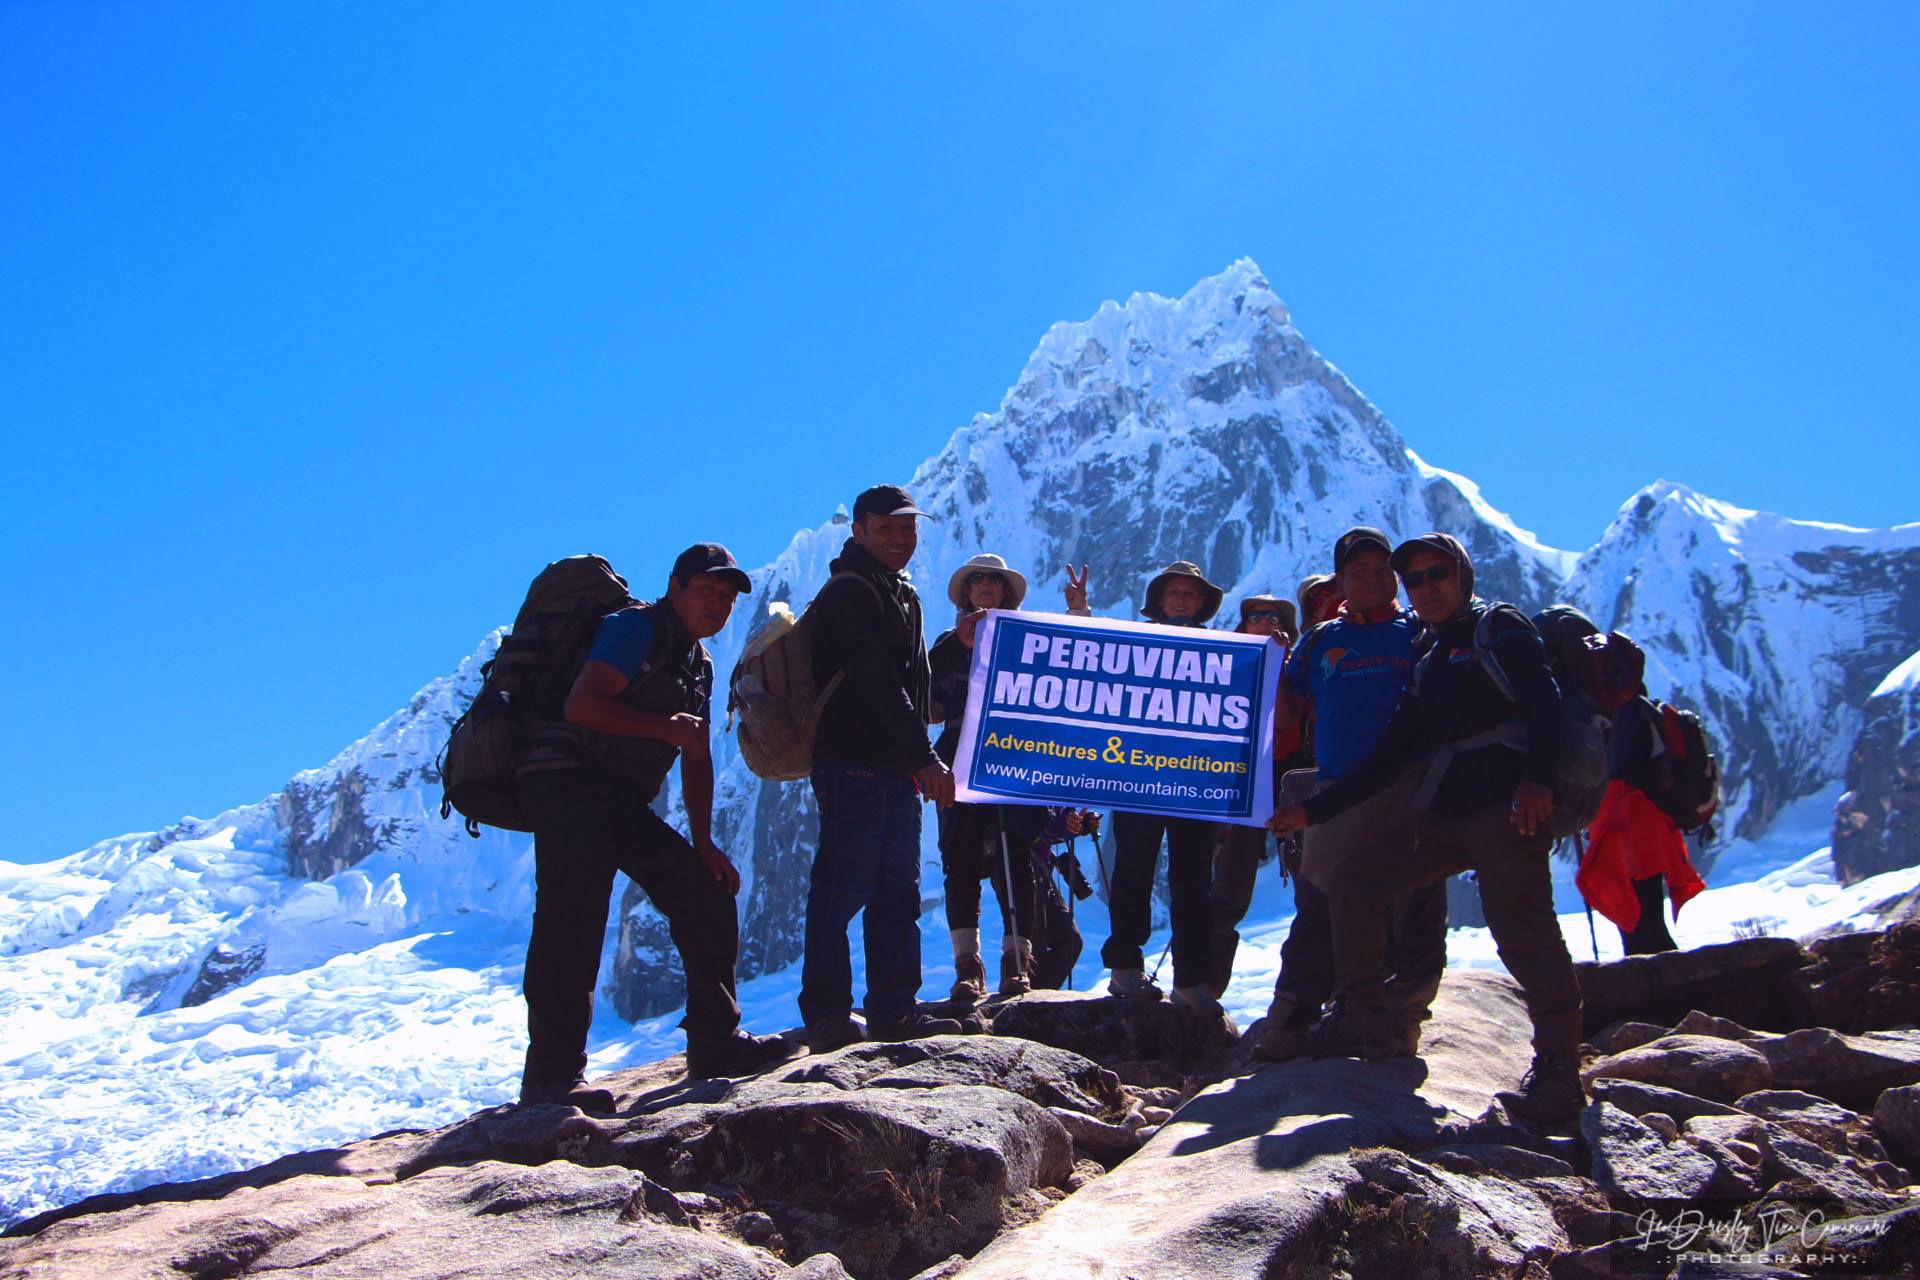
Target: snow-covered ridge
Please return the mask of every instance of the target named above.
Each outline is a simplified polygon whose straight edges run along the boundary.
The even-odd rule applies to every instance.
[[[1705,710],[1726,754],[1733,787],[1728,827],[1757,835],[1782,807],[1835,786],[1865,699],[1920,642],[1920,526],[1865,532],[1746,511],[1661,481],[1632,497],[1593,549],[1578,557],[1545,546],[1494,507],[1472,481],[1424,462],[1371,402],[1304,340],[1255,264],[1245,259],[1174,299],[1141,293],[1046,333],[998,408],[962,424],[908,482],[917,500],[934,514],[911,567],[934,633],[951,623],[947,578],[971,554],[998,551],[1029,576],[1034,608],[1059,602],[1065,563],[1090,563],[1096,611],[1135,617],[1146,580],[1172,559],[1197,559],[1228,592],[1293,594],[1300,576],[1325,569],[1334,537],[1357,522],[1405,535],[1436,527],[1457,533],[1476,557],[1482,590],[1536,607],[1564,594],[1647,645],[1655,689]],[[462,1113],[500,1099],[518,1067],[518,969],[532,903],[528,837],[490,831],[478,842],[441,817],[434,760],[500,637],[497,631],[360,740],[266,799],[154,832],[113,838],[50,865],[0,868],[0,1012],[11,1032],[0,1075],[0,1123],[33,1140],[0,1164],[0,1218],[82,1193],[255,1162],[279,1150]],[[742,964],[756,1030],[786,1026],[815,819],[808,787],[762,784],[717,737],[716,836],[742,869]],[[663,924],[630,888],[611,927],[598,1044],[645,1055],[669,1045],[682,982]],[[847,534],[843,502],[883,476],[848,475],[843,493],[821,495],[823,518],[752,574],[756,590],[712,646],[721,680],[771,598],[804,604],[825,580]],[[929,987],[936,984],[945,926],[936,905],[924,922]],[[923,883],[935,895],[940,879],[928,822]],[[1105,926],[1090,903],[1089,934]]]

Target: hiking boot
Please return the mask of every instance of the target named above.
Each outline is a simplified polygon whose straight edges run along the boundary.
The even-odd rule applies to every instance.
[[[1210,988],[1204,984],[1197,984],[1190,986],[1173,988],[1171,1000],[1172,1004],[1206,1014],[1219,1014],[1223,1012],[1223,1007]]]
[[[979,951],[977,928],[950,930],[955,962],[956,979],[950,991],[950,999],[953,1003],[971,1006],[986,998],[986,980],[984,963]]]
[[[1406,1058],[1418,1057],[1422,1033],[1422,1022],[1400,1023],[1394,1028],[1389,1037],[1393,1047],[1393,1057]]]
[[[979,954],[956,957],[955,963],[956,979],[950,991],[950,999],[953,1003],[971,1006],[986,998],[986,979],[984,963]]]
[[[1377,1015],[1355,1012],[1337,1005],[1304,1031],[1302,1051],[1306,1056],[1317,1058],[1348,1057],[1378,1062],[1395,1056],[1397,1047],[1390,1029],[1381,1026]]]
[[[802,1047],[777,1036],[758,1036],[736,1029],[730,1036],[712,1040],[690,1040],[686,1054],[688,1078],[696,1079],[753,1075],[795,1057]]]
[[[1307,1057],[1307,1036],[1304,1030],[1276,1024],[1269,1026],[1255,1039],[1249,1057],[1255,1061],[1284,1062]]]
[[[1147,977],[1143,968],[1112,969],[1108,983],[1109,994],[1117,997],[1159,1000],[1163,992]]]
[[[843,1015],[836,1018],[827,1018],[807,1025],[805,1036],[809,1048],[813,1054],[823,1054],[864,1041],[867,1037],[858,1023],[851,1016]]]
[[[523,1081],[520,1092],[518,1106],[561,1105],[574,1107],[584,1112],[612,1112],[615,1106],[613,1093],[608,1089],[588,1087],[583,1078],[577,1077],[567,1082],[539,1083]]]
[[[1032,967],[1032,945],[1027,940],[1018,938],[1008,940],[1014,945],[1003,948],[1000,966],[1000,979],[998,994],[1003,997],[1016,997],[1031,992],[1033,985],[1030,975]]]
[[[1537,1052],[1529,1069],[1517,1091],[1500,1091],[1495,1095],[1511,1117],[1532,1123],[1553,1124],[1570,1121],[1577,1115],[1585,1100],[1576,1059]]]
[[[958,1020],[937,1017],[914,1010],[894,1021],[870,1021],[866,1038],[876,1041],[901,1041],[922,1039],[934,1036],[963,1034],[965,1026]]]

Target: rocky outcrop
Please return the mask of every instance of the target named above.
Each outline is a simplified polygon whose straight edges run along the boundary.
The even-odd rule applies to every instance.
[[[1845,792],[1836,807],[1832,854],[1837,872],[1846,884],[1894,869],[1920,864],[1920,655],[1918,651],[1891,671],[1864,705],[1860,732],[1845,762]]]
[[[1697,1006],[1665,1023],[1632,1018],[1606,1027],[1584,1054],[1591,1097],[1575,1124],[1546,1129],[1515,1124],[1495,1095],[1517,1082],[1531,1031],[1518,990],[1502,975],[1458,970],[1447,975],[1418,1059],[1246,1064],[1229,1024],[1163,1003],[1048,992],[981,1008],[987,1034],[868,1044],[795,1059],[757,1079],[689,1081],[678,1058],[604,1078],[618,1105],[605,1117],[561,1107],[495,1108],[437,1130],[389,1134],[215,1179],[90,1200],[16,1226],[0,1247],[0,1275],[21,1280],[72,1275],[234,1277],[293,1271],[312,1277],[687,1276],[872,1280],[1400,1275],[1522,1278],[1673,1273],[1686,1248],[1754,1253],[1755,1222],[1783,1224],[1856,1271],[1893,1270],[1919,1245],[1920,1033],[1910,1027],[1765,1029]],[[1727,993],[1736,958],[1771,972],[1777,947],[1667,962],[1663,974],[1590,972],[1594,990],[1639,989],[1710,1005]],[[1822,957],[1803,951],[1794,974],[1808,1009],[1821,1008]]]

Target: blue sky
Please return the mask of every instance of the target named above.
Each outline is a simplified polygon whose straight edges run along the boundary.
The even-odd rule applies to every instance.
[[[1045,327],[1141,289],[1174,294],[1244,254],[1257,258],[1308,338],[1354,379],[1429,460],[1475,477],[1491,501],[1558,546],[1585,547],[1635,487],[1666,476],[1743,505],[1868,526],[1920,519],[1915,483],[1920,11],[1909,5],[1787,6],[912,5],[48,4],[0,5],[0,407],[8,443],[0,558],[14,608],[3,653],[14,680],[0,791],[0,857],[31,860],[261,797],[358,736],[509,616],[529,575],[553,555],[598,548],[650,583],[688,540],[717,536],[756,565],[870,479],[903,477],[973,413],[994,408]]]

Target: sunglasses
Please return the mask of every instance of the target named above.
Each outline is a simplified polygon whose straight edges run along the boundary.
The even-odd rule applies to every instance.
[[[1245,621],[1250,623],[1263,622],[1278,625],[1281,621],[1281,614],[1271,611],[1252,611],[1245,615]]]
[[[1412,571],[1402,575],[1402,581],[1407,589],[1412,590],[1428,582],[1437,583],[1447,580],[1454,574],[1453,566],[1446,564],[1437,564],[1424,571]]]
[[[983,583],[990,583],[1004,587],[1004,580],[997,574],[981,572],[968,575],[963,581],[963,585],[970,588]]]

